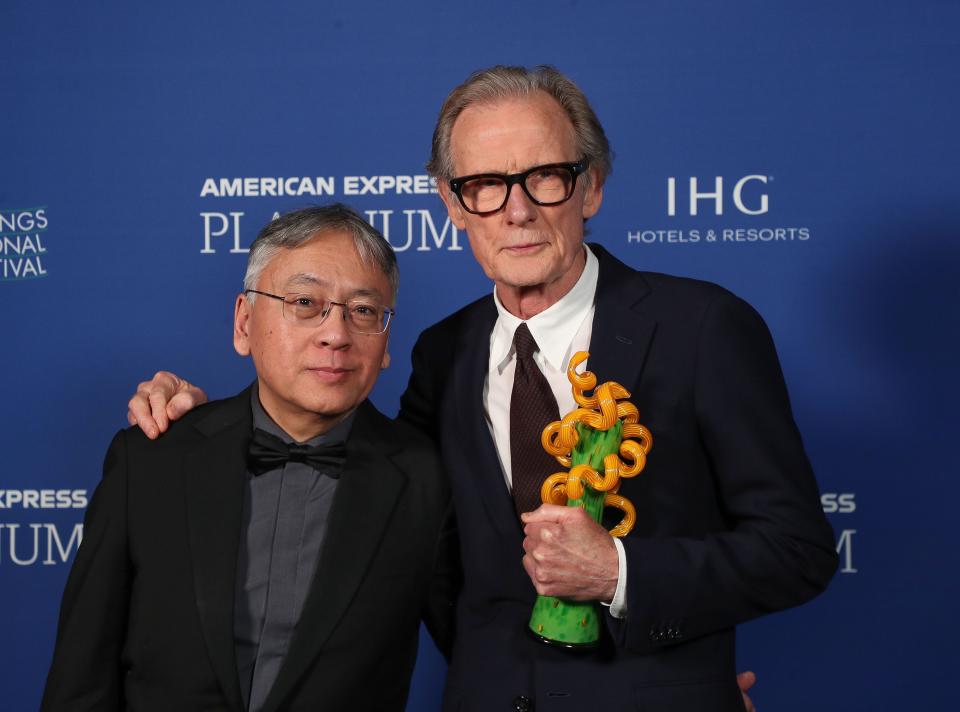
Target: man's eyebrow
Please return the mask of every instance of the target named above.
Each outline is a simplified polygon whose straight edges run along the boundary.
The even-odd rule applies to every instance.
[[[351,300],[360,297],[382,299],[383,295],[381,294],[379,290],[373,289],[357,289],[351,293]]]
[[[296,273],[289,278],[286,283],[286,286],[290,287],[299,285],[322,286],[329,285],[326,281],[321,279],[314,275],[309,273]]]
[[[291,276],[285,284],[285,288],[289,288],[303,286],[314,286],[322,288],[328,288],[331,286],[329,282],[309,273],[298,273]],[[374,298],[378,300],[383,300],[383,294],[376,289],[359,288],[350,292],[349,299],[364,298]]]

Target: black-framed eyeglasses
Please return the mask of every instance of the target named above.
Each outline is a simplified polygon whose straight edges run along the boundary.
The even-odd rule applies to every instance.
[[[392,318],[396,313],[394,309],[376,305],[360,300],[351,300],[347,302],[337,302],[316,294],[304,293],[292,293],[281,296],[254,289],[246,289],[243,294],[252,293],[282,301],[282,316],[299,326],[314,327],[323,323],[335,306],[341,307],[347,327],[353,333],[373,335],[383,334],[387,329]]]
[[[547,164],[534,167],[522,172],[512,174],[482,173],[454,178],[449,181],[450,188],[465,209],[472,214],[485,215],[497,212],[505,206],[513,186],[518,183],[532,202],[540,206],[558,205],[570,199],[575,189],[578,176],[586,171],[588,162],[585,158],[578,161]]]

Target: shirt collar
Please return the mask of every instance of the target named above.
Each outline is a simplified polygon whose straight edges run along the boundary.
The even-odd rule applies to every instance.
[[[585,244],[586,261],[582,274],[572,289],[553,305],[526,321],[544,359],[555,371],[565,370],[564,357],[579,329],[594,303],[599,271],[597,259]],[[523,321],[506,310],[499,299],[494,288],[494,299],[499,316],[494,328],[491,343],[491,353],[495,358],[498,369],[501,373],[513,355],[513,338],[515,330]]]
[[[288,444],[293,444],[297,441],[284,431],[270,416],[263,407],[259,399],[258,383],[255,382],[251,391],[251,406],[254,429],[261,429],[279,438]],[[354,411],[342,421],[329,430],[303,443],[296,443],[313,447],[321,445],[328,445],[345,442],[349,433],[356,411]]]

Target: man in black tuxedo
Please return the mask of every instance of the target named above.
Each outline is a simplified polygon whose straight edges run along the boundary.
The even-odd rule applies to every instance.
[[[457,635],[446,684],[445,709],[468,711],[621,709],[728,712],[745,707],[735,683],[735,624],[804,602],[823,590],[837,566],[833,535],[820,507],[817,486],[795,425],[774,346],[764,322],[749,305],[716,285],[630,269],[597,245],[584,245],[584,225],[600,208],[612,155],[601,125],[580,88],[556,70],[497,66],[474,74],[446,98],[435,130],[430,168],[454,226],[467,232],[474,256],[495,285],[494,292],[423,332],[414,349],[412,378],[402,399],[400,417],[422,429],[439,445],[454,498],[465,581],[457,607]],[[538,483],[559,468],[537,451],[536,431],[574,406],[565,372],[573,352],[590,350],[589,370],[626,386],[656,441],[645,472],[619,489],[637,507],[638,523],[624,540],[614,540],[579,509],[537,504]],[[526,628],[536,593],[606,605],[604,636],[596,650],[571,652],[535,641]],[[204,398],[201,391],[169,374],[160,374],[131,401],[130,419],[155,436],[173,416]]]
[[[384,239],[349,208],[334,206],[302,210],[280,217],[264,228],[251,248],[244,289],[235,304],[234,345],[239,354],[253,356],[257,381],[237,396],[200,407],[172,427],[167,437],[151,442],[135,427],[117,434],[107,454],[103,475],[86,517],[85,534],[64,593],[55,653],[42,704],[43,711],[121,710],[403,710],[416,654],[420,620],[423,616],[442,649],[448,646],[453,605],[445,603],[441,526],[449,497],[432,444],[410,426],[384,417],[366,399],[381,369],[388,365],[387,336],[399,276],[394,253]]]

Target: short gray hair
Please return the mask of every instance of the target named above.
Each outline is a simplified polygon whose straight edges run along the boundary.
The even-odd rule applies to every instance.
[[[244,291],[254,289],[264,268],[280,249],[294,249],[327,232],[347,232],[352,238],[362,263],[375,265],[387,278],[391,291],[391,297],[395,301],[399,285],[399,268],[394,250],[382,235],[349,206],[341,203],[335,203],[325,206],[314,206],[286,213],[277,217],[262,229],[250,247],[246,272],[243,283]],[[247,297],[252,301],[255,295],[251,294]]]
[[[468,107],[475,104],[492,103],[507,98],[528,96],[541,90],[555,99],[566,113],[574,128],[578,153],[575,159],[585,158],[596,172],[601,186],[612,170],[612,151],[602,126],[584,93],[574,82],[552,66],[542,65],[529,69],[525,67],[499,65],[486,69],[478,70],[449,94],[441,108],[433,136],[431,156],[426,168],[438,181],[455,177],[450,147],[452,128],[459,115]]]

